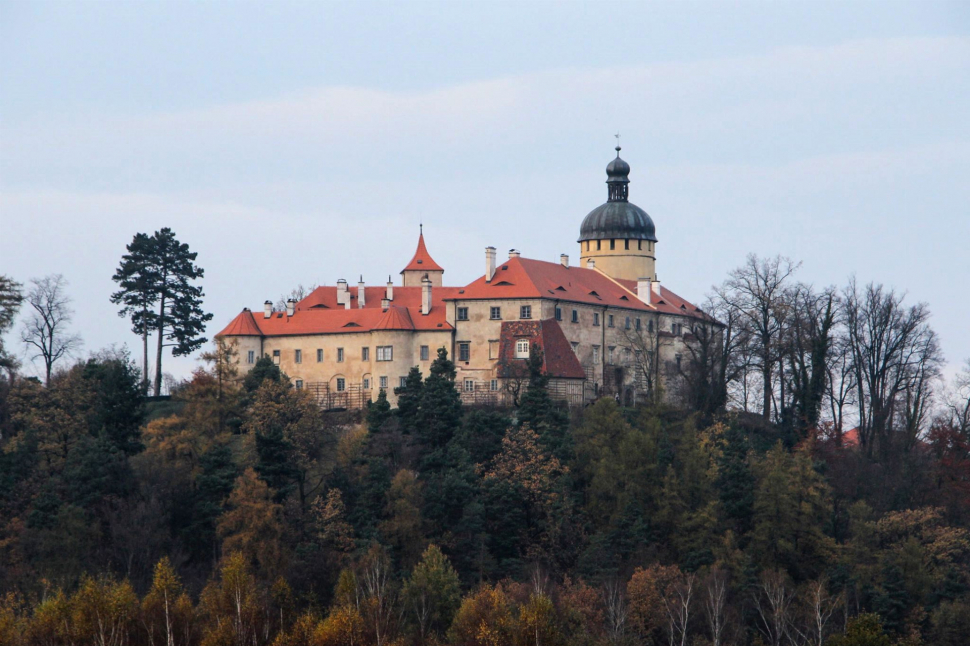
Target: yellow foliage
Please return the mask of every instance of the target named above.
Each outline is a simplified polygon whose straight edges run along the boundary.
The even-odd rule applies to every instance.
[[[362,646],[364,629],[363,617],[355,606],[345,604],[332,609],[327,618],[319,624],[313,636],[313,646]]]

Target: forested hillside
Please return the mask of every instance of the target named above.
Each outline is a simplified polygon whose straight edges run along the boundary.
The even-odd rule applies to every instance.
[[[731,337],[684,362],[678,397],[657,397],[633,409],[605,396],[584,409],[566,410],[549,398],[538,352],[531,353],[529,387],[511,411],[463,407],[454,383],[454,366],[443,349],[427,375],[413,371],[393,411],[383,396],[364,413],[324,411],[267,358],[242,377],[232,366],[233,346],[220,343],[191,378],[174,388],[170,399],[145,397],[145,376],[124,352],[106,352],[54,370],[46,385],[9,369],[0,384],[0,644],[275,645],[453,644],[457,645],[730,644],[798,645],[965,644],[970,631],[970,444],[965,389],[942,393],[940,375],[908,363],[888,401],[868,401],[888,392],[862,370],[865,303],[887,303],[875,286],[859,291],[854,314],[850,296],[785,287],[788,316],[772,304],[763,331],[777,339],[759,347],[758,329],[741,318],[757,304],[740,305],[729,281],[715,310]],[[911,323],[910,356],[926,356],[924,317]],[[901,318],[880,320],[872,307],[873,332],[900,330],[907,311],[894,301]],[[869,417],[848,433],[838,404]]]

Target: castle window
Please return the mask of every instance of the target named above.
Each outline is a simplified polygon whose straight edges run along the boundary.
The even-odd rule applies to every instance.
[[[636,318],[635,323],[635,329],[638,331],[640,331],[641,327],[641,320],[640,318]]]
[[[611,239],[610,242],[610,250],[615,250],[615,239]]]
[[[500,348],[500,340],[489,340],[489,359],[493,360],[499,358]]]
[[[304,385],[304,381],[300,379],[296,379],[298,380],[295,380],[295,386],[297,390],[302,390]]]
[[[336,378],[336,388],[337,392],[344,392],[346,389],[346,382],[344,378]]]
[[[561,307],[557,306],[555,308],[555,318],[558,322],[562,320],[562,311]]]
[[[642,250],[642,240],[638,240],[638,250]]]
[[[298,349],[295,350],[294,359],[295,363],[299,364],[302,363],[302,350]]]
[[[464,342],[458,344],[459,354],[459,361],[466,362],[470,361],[470,343]]]
[[[625,321],[625,329],[630,331],[631,327],[631,318],[626,316]]]
[[[318,363],[323,361],[324,356],[323,349],[317,349],[316,353],[317,361]]]
[[[498,391],[499,387],[499,383],[497,379],[492,379],[490,382],[490,390],[493,391]]]
[[[344,349],[342,348],[337,348],[337,362],[343,362],[344,360]]]
[[[574,353],[578,356],[578,352],[579,344],[578,342],[571,342],[571,346]]]
[[[376,360],[380,362],[381,361],[393,361],[393,346],[377,346],[376,355]]]
[[[600,324],[600,315],[598,312],[594,312],[593,315],[593,325],[595,326],[599,326]]]
[[[387,389],[388,385],[388,377],[384,376],[380,376],[382,377],[379,377],[379,388],[385,390]]]
[[[254,363],[254,355],[255,355],[254,351],[250,350],[248,353],[247,357],[247,361],[250,365]]]
[[[676,365],[679,371],[681,369],[682,363],[682,358],[680,354],[679,354],[675,356]]]
[[[273,362],[274,364],[279,365],[280,363],[280,350],[273,350],[273,356],[272,354]]]
[[[468,321],[468,307],[457,307],[456,317],[458,321]]]
[[[474,392],[474,380],[470,379],[464,379],[464,391],[469,393]]]
[[[402,390],[403,389],[407,387],[407,376],[403,376],[399,378],[399,386]]]
[[[607,361],[611,366],[614,362],[614,358],[615,346],[609,346],[608,349]]]
[[[429,346],[423,344],[420,348],[420,361],[428,361],[430,354],[429,350]]]
[[[571,313],[571,322],[574,323],[578,323],[579,321],[579,314],[577,310],[573,309]]]
[[[607,319],[609,328],[613,328],[614,326],[614,316],[612,315],[608,315]]]
[[[515,359],[525,359],[529,358],[529,343],[528,339],[520,339],[516,341],[515,352]]]
[[[600,346],[594,345],[592,353],[592,360],[594,365],[600,363]]]
[[[365,377],[362,381],[362,388],[365,390],[370,390],[371,388],[371,382],[369,377]]]
[[[629,241],[628,239],[624,241],[625,245],[625,250],[629,250]]]
[[[520,319],[531,319],[531,306],[525,305],[520,307]]]
[[[369,361],[369,347],[362,347],[361,352],[361,360],[364,361]]]
[[[586,251],[590,251],[591,247],[590,245],[590,241],[586,241]]]
[[[599,240],[597,240],[597,249],[598,251],[601,250],[601,241]]]
[[[494,306],[490,308],[490,319],[495,320],[501,320],[501,307]]]

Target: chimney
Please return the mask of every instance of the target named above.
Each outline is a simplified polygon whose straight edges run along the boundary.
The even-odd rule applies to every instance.
[[[358,308],[365,308],[365,284],[363,280],[361,274],[358,284],[358,290],[357,294],[358,302]]]
[[[393,283],[389,274],[386,290],[386,299],[392,302],[393,298]]]
[[[264,302],[264,318],[271,318],[273,310],[273,305],[271,301],[268,300]]]
[[[347,282],[344,278],[337,281],[337,301],[338,305],[343,305],[345,309],[350,309],[350,295]]]
[[[639,278],[637,284],[637,298],[646,304],[650,304],[652,300],[650,295],[652,294],[651,287],[652,280],[649,278]]]
[[[286,313],[287,317],[291,317],[295,314],[295,309],[296,299],[291,298],[286,301]]]
[[[561,254],[560,257],[560,262],[562,266],[568,268],[569,266],[569,256],[566,254]]]
[[[485,276],[486,282],[490,282],[494,276],[496,269],[496,249],[489,245],[485,250],[486,265]]]
[[[381,300],[381,305],[382,311],[387,311],[389,307],[390,303],[390,300],[386,297]]]
[[[652,284],[652,288],[653,300],[654,302],[658,301],[661,297],[660,281],[657,279],[655,279]]]
[[[521,254],[519,250],[515,249],[510,249],[509,252],[509,259],[518,258],[519,258]]]
[[[422,302],[421,311],[422,315],[426,315],[430,313],[431,306],[432,284],[429,278],[426,275],[422,280]]]
[[[587,268],[591,269],[595,269],[595,259],[591,258],[589,258],[587,262]]]

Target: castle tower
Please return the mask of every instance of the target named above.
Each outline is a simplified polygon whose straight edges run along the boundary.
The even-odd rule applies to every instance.
[[[641,278],[656,280],[655,247],[657,241],[654,222],[645,211],[628,201],[628,195],[630,166],[618,156],[621,148],[617,145],[617,157],[607,165],[608,201],[590,212],[582,222],[579,241],[580,247],[581,266],[585,267],[590,259],[595,260],[595,266],[613,278],[637,281]]]
[[[417,248],[413,257],[406,267],[400,272],[403,278],[403,286],[407,287],[411,286],[422,287],[422,280],[426,277],[430,280],[433,287],[441,287],[443,283],[443,277],[444,269],[433,260],[427,250],[423,236],[423,226],[421,226]]]

